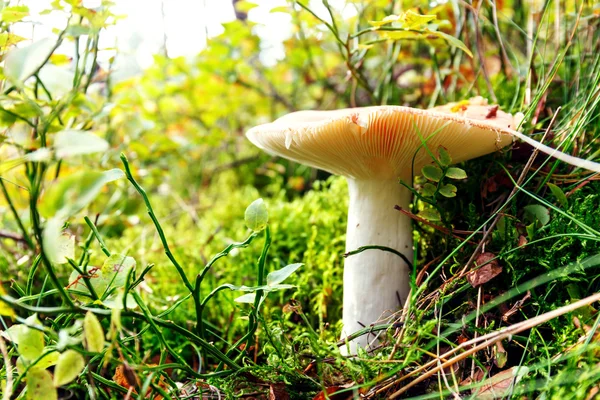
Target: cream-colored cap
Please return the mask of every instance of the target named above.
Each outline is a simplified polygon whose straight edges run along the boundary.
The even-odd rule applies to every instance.
[[[302,111],[291,113],[273,122],[252,128],[246,134],[251,142],[267,152],[339,175],[357,179],[410,179],[413,160],[415,174],[425,165],[432,163],[431,157],[422,144],[424,139],[429,149],[435,154],[440,145],[447,149],[455,163],[478,157],[495,151],[513,142],[512,133],[519,121],[511,115],[499,110],[497,106],[490,106],[481,98],[474,99],[425,110],[399,106],[379,106],[328,111]]]

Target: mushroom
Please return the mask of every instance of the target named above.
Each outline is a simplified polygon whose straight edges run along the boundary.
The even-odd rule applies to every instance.
[[[423,110],[399,106],[379,106],[329,111],[300,111],[289,114],[273,122],[252,128],[246,134],[251,142],[267,152],[347,178],[349,190],[349,203],[346,242],[346,252],[368,245],[384,246],[400,252],[404,257],[385,251],[370,249],[351,256],[345,260],[343,282],[343,337],[390,316],[402,305],[409,293],[409,266],[404,260],[413,260],[411,219],[394,209],[395,204],[408,210],[411,202],[411,192],[399,183],[399,178],[410,183],[414,172],[433,161],[423,142],[434,151],[441,145],[448,151],[455,163],[485,155],[512,143],[511,128],[516,128],[513,116],[498,110],[497,106],[489,106],[481,99],[476,98],[469,101],[454,103],[430,110]],[[358,346],[368,349],[367,337],[364,335],[350,342],[350,350],[353,354]]]

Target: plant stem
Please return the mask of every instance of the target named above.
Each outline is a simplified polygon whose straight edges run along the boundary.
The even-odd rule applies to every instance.
[[[12,201],[7,190],[2,178],[0,178],[0,187],[12,213],[15,220],[21,231],[23,235],[23,238],[27,244],[30,249],[34,249],[35,246],[25,227],[24,226]]]
[[[142,197],[147,208],[147,211],[154,224],[166,254],[169,259],[175,267],[187,289],[192,293],[194,293],[194,287],[192,286],[180,264],[176,260],[170,249],[163,230],[154,212],[148,197],[144,189],[140,186],[132,175],[127,157],[122,152],[120,157],[124,165],[126,175],[128,179]]]

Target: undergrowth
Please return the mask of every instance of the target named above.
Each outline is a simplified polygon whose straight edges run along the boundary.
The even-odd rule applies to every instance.
[[[0,151],[0,283],[0,384],[5,398],[131,398],[336,398],[594,398],[600,389],[597,295],[600,290],[600,182],[597,174],[560,162],[517,140],[512,147],[460,165],[468,177],[455,182],[457,197],[435,199],[440,221],[416,218],[425,203],[414,199],[412,210],[416,259],[411,298],[393,319],[365,329],[357,334],[379,335],[381,347],[346,358],[339,351],[347,192],[345,180],[258,153],[242,138],[245,129],[295,109],[397,104],[425,107],[482,95],[508,111],[525,113],[521,132],[565,153],[593,161],[600,155],[600,7],[590,1],[520,1],[461,3],[356,2],[356,16],[344,19],[340,10],[323,1],[322,12],[300,1],[275,11],[289,14],[297,34],[283,43],[289,57],[268,68],[255,58],[261,47],[251,21],[236,20],[194,61],[157,56],[155,65],[137,79],[111,82],[113,70],[87,67],[96,58],[102,29],[114,22],[108,2],[93,12],[74,1],[54,2],[55,12],[65,12],[70,21],[56,40],[15,50],[10,26],[28,16],[22,5],[3,5],[3,67]],[[58,47],[63,40],[84,49],[67,68]],[[46,65],[72,72],[65,82],[54,82],[43,69]],[[416,177],[415,190],[423,190],[427,177]],[[384,21],[391,14],[396,24],[409,24],[405,29]],[[389,32],[403,32],[401,40]]]

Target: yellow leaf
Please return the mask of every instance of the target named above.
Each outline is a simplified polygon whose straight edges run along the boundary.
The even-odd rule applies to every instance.
[[[438,18],[434,15],[423,15],[415,12],[409,9],[408,11],[404,13],[403,20],[403,28],[413,30],[420,30],[426,27],[424,26]]]
[[[258,6],[258,5],[249,1],[243,0],[242,0],[235,3],[235,7],[238,12],[246,13],[246,14],[252,9]]]
[[[16,317],[13,309],[6,303],[0,300],[0,315],[7,316],[12,318]],[[4,288],[0,284],[0,295],[6,295]]]
[[[379,21],[369,21],[369,24],[374,25],[372,26],[378,27],[390,24],[394,22],[396,22],[403,19],[403,15],[390,15]]]
[[[393,31],[377,31],[380,35],[387,39],[394,40],[401,40],[405,39],[412,40],[424,39],[427,38],[427,34],[415,31],[401,30],[395,30]]]

